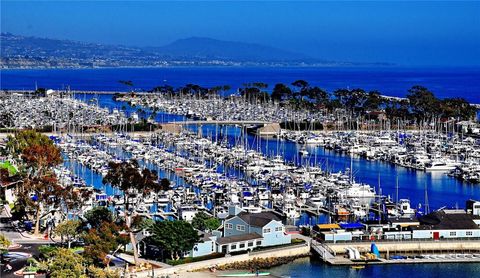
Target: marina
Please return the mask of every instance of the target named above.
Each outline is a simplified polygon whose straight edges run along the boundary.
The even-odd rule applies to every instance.
[[[192,187],[192,202],[204,209],[207,204],[209,213],[225,211],[226,207],[214,207],[215,203],[237,205],[249,211],[272,211],[300,225],[312,225],[328,220],[332,216],[340,217],[340,212],[345,211],[346,220],[355,221],[366,217],[376,209],[371,207],[371,201],[377,198],[393,201],[413,197],[401,195],[405,189],[396,182],[395,186],[382,185],[380,170],[377,177],[370,177],[373,183],[357,183],[357,178],[359,160],[384,161],[408,168],[434,173],[425,175],[439,176],[458,175],[461,179],[475,183],[478,172],[473,166],[478,164],[479,157],[478,146],[474,138],[461,134],[446,136],[441,130],[411,131],[329,131],[323,132],[282,130],[271,139],[247,133],[245,129],[226,125],[208,124],[194,125],[195,121],[188,123],[180,134],[160,132],[134,138],[118,133],[91,135],[87,133],[74,136],[65,135],[55,138],[67,157],[103,176],[107,173],[107,162],[133,158],[164,172],[166,176]],[[85,112],[96,107],[113,118],[118,119],[117,114],[124,120],[109,124],[122,125],[128,130],[126,113],[135,109],[129,108],[122,113],[115,107],[108,107],[110,96],[106,95],[98,97],[96,105],[89,100],[87,107],[78,106],[78,112],[93,118],[90,123],[103,116]],[[66,135],[81,129],[76,122],[67,128],[63,119],[54,118],[48,123],[55,122],[53,126],[62,127]],[[326,155],[330,150],[339,153],[341,158],[345,154],[343,169],[338,169],[337,155]],[[57,102],[72,98],[52,96],[44,100]],[[177,206],[169,202],[169,207],[176,209],[186,200],[177,199]],[[426,202],[418,198],[412,207]],[[313,217],[303,217],[304,212]],[[10,96],[6,101],[13,101]],[[89,177],[82,177],[87,182]]]
[[[331,265],[350,266],[358,272],[366,265],[478,262],[477,229],[477,210],[458,210],[459,200],[470,201],[480,190],[477,184],[479,153],[479,143],[471,127],[443,124],[417,129],[399,128],[378,130],[378,126],[362,129],[319,130],[306,126],[301,130],[283,128],[276,121],[296,122],[297,117],[268,117],[257,120],[253,117],[227,117],[213,118],[189,114],[187,110],[157,110],[163,107],[139,106],[108,94],[88,94],[80,92],[54,92],[40,98],[43,102],[32,102],[37,98],[20,94],[4,96],[4,104],[9,104],[22,99],[34,113],[31,117],[23,117],[25,110],[10,109],[11,117],[23,119],[20,125],[10,123],[4,128],[49,127],[48,136],[61,151],[64,164],[54,170],[63,188],[71,188],[83,196],[82,204],[67,217],[85,217],[93,208],[106,207],[118,218],[128,217],[127,211],[140,217],[158,222],[183,220],[190,223],[200,214],[221,220],[223,229],[229,229],[229,222],[236,217],[269,217],[278,223],[284,241],[310,230],[312,238],[300,236],[314,255]],[[140,167],[155,171],[159,188],[145,192],[130,189],[128,194],[104,181],[111,171],[111,163],[125,163],[132,160],[138,161]],[[438,240],[435,231],[426,236],[420,232],[424,229],[433,229],[423,220],[441,213],[455,217],[473,217],[468,234],[456,233],[456,241]],[[219,250],[228,252],[247,244],[224,244],[226,236],[216,240]],[[60,112],[84,116],[81,121],[71,121],[53,113]],[[252,115],[276,110],[274,106],[259,105]],[[335,121],[339,119],[320,113],[316,121]],[[368,249],[373,240],[380,250],[375,254]],[[269,135],[259,132],[276,124]],[[238,102],[237,110],[250,104]],[[150,123],[146,130],[138,126],[142,123]],[[449,202],[444,195],[445,189],[453,202]],[[466,206],[476,207],[476,203],[468,201]],[[52,219],[66,217],[55,214]],[[47,121],[42,115],[52,115]],[[104,116],[111,120],[100,121]],[[268,238],[264,232],[260,238]],[[418,252],[418,244],[424,247]],[[437,187],[444,182],[446,187]],[[418,238],[425,241],[417,244]]]

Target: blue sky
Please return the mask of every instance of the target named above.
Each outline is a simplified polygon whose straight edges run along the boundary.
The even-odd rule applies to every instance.
[[[210,2],[198,1],[189,2],[183,1],[167,2],[163,1],[129,2],[105,1],[58,1],[17,1],[1,0],[1,31],[16,34],[114,44],[145,46],[157,46],[169,43],[177,39],[195,36],[237,41],[258,43],[304,53],[314,57],[332,60],[362,62],[390,62],[402,65],[480,66],[480,1],[461,2],[408,1],[402,2],[389,1],[373,2],[358,1],[352,2],[335,2],[317,1],[303,2],[245,1],[241,2],[231,1]]]

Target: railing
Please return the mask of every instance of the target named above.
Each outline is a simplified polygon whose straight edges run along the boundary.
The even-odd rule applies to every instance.
[[[285,250],[306,246],[306,243],[304,242],[298,242],[300,243],[295,243],[287,244],[283,246],[282,245],[278,246],[270,246],[263,248],[259,250],[254,250],[248,253],[252,255],[266,253],[273,251],[278,251]]]
[[[336,252],[332,250],[328,245],[324,244],[321,243],[321,246],[327,250],[330,254],[334,255],[335,253]]]
[[[327,257],[325,253],[321,251],[325,250],[325,252],[329,254],[329,257],[334,257],[336,254],[336,252],[334,251],[327,245],[314,240],[312,240],[311,246],[313,250],[317,251],[317,252],[324,260],[328,258]],[[318,250],[315,249],[317,248]]]
[[[356,239],[345,241],[323,241],[320,243],[335,244],[340,244],[361,243],[367,243],[371,242],[376,243],[374,242],[381,243],[396,243],[403,242],[407,243],[424,242],[450,242],[473,241],[480,241],[480,237],[467,237],[463,238],[449,238],[435,239],[427,238],[423,239],[419,238],[413,239],[362,239]]]

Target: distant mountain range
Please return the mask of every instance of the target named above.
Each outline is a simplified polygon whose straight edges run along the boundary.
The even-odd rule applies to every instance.
[[[304,54],[292,52],[273,47],[257,44],[216,40],[217,39],[195,37],[177,40],[167,45],[158,47],[131,47],[116,45],[107,45],[55,39],[21,36],[8,33],[1,33],[0,68],[80,68],[103,67],[145,67],[205,65],[228,66],[248,65],[255,66],[327,66],[358,65],[353,63],[343,62],[336,62],[312,58]]]
[[[173,59],[210,59],[229,60],[243,62],[251,62],[258,61],[263,62],[268,61],[293,62],[311,62],[315,60],[303,54],[291,52],[277,48],[263,45],[239,42],[223,41],[209,38],[191,37],[193,38],[180,39],[162,47],[152,47],[144,48],[145,50],[156,53],[165,57],[169,57]]]

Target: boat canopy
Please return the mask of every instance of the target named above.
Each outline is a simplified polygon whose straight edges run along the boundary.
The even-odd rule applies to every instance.
[[[364,225],[360,223],[340,223],[340,227],[343,229],[360,229],[364,228]]]

